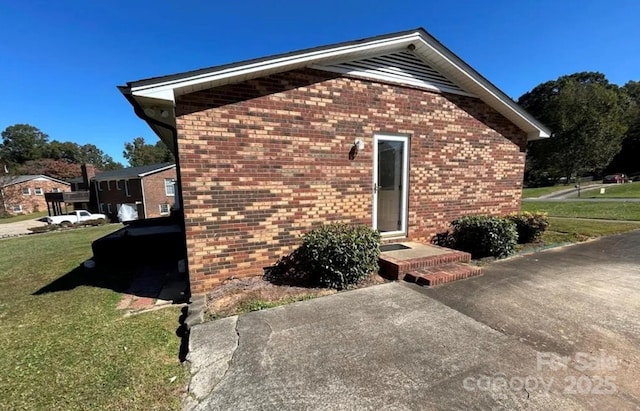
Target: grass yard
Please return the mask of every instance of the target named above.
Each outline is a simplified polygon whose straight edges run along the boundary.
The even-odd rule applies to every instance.
[[[549,201],[545,202],[541,201],[533,202],[522,202],[522,211],[543,211],[547,212],[549,216],[556,217],[589,218],[599,219],[628,220],[640,221],[640,202],[591,202],[569,201]]]
[[[126,286],[126,273],[106,273],[100,270],[82,271],[77,269],[78,265],[91,256],[91,241],[117,229],[120,225],[103,226],[0,240],[0,391],[3,396],[1,409],[58,410],[101,409],[110,410],[167,410],[180,408],[180,396],[187,379],[187,372],[178,359],[180,341],[176,334],[180,312],[177,307],[126,317],[115,307],[122,295],[110,289],[88,284],[99,284],[104,275],[116,276]],[[41,289],[70,272],[64,281],[57,281],[57,289],[44,293]]]
[[[590,191],[583,194],[583,198],[640,198],[640,182],[633,182],[635,183],[605,185],[605,194],[600,194],[598,190]]]
[[[523,188],[522,193],[522,198],[536,198],[545,195],[551,194],[560,191],[570,189],[574,186],[570,185],[562,185],[560,186],[537,187],[533,188]]]
[[[18,215],[10,217],[4,218],[0,218],[0,224],[4,224],[17,222],[21,221],[34,220],[48,215],[46,211],[41,211],[43,212],[38,212],[30,214]]]
[[[567,242],[577,242],[584,241],[588,239],[608,235],[618,234],[636,229],[640,229],[640,221],[636,222],[618,222],[600,221],[577,219],[555,218],[549,217],[549,227],[543,235],[542,241],[546,244],[555,244]]]

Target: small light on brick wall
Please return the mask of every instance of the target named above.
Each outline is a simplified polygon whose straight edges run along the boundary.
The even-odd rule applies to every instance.
[[[349,160],[354,160],[360,150],[364,149],[364,143],[362,140],[358,139],[356,140],[355,140],[350,150],[349,155]]]

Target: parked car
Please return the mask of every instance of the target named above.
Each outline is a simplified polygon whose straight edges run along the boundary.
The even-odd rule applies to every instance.
[[[613,184],[624,183],[629,181],[628,177],[625,174],[621,173],[615,173],[617,174],[606,175],[603,179],[603,184]]]
[[[93,214],[88,211],[84,210],[76,210],[67,214],[55,216],[50,216],[46,217],[46,222],[49,224],[57,224],[63,226],[69,226],[73,224],[84,222],[91,220],[106,220],[107,219],[105,214]]]

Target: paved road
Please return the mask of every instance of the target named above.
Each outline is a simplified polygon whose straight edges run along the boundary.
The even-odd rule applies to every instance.
[[[193,376],[185,409],[524,409],[640,409],[640,252],[640,230],[625,234],[496,263],[485,268],[486,275],[428,290],[409,283],[391,283],[194,326],[191,331],[189,359]]]
[[[46,223],[33,219],[34,220],[29,220],[11,223],[0,224],[0,238],[7,237],[22,235],[30,233],[29,228],[46,225]]]

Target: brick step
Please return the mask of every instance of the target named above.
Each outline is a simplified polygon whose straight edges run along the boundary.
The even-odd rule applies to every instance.
[[[482,268],[464,263],[455,262],[455,263],[444,264],[439,266],[427,267],[411,271],[404,276],[404,280],[410,282],[414,282],[419,285],[431,287],[447,283],[454,281],[468,278],[478,276],[482,274]]]
[[[467,263],[471,261],[471,255],[465,252],[454,250],[443,249],[448,252],[438,254],[407,259],[398,259],[387,256],[383,253],[379,260],[380,274],[387,278],[394,280],[402,279],[407,273],[426,268],[440,266],[444,264],[459,263]]]

